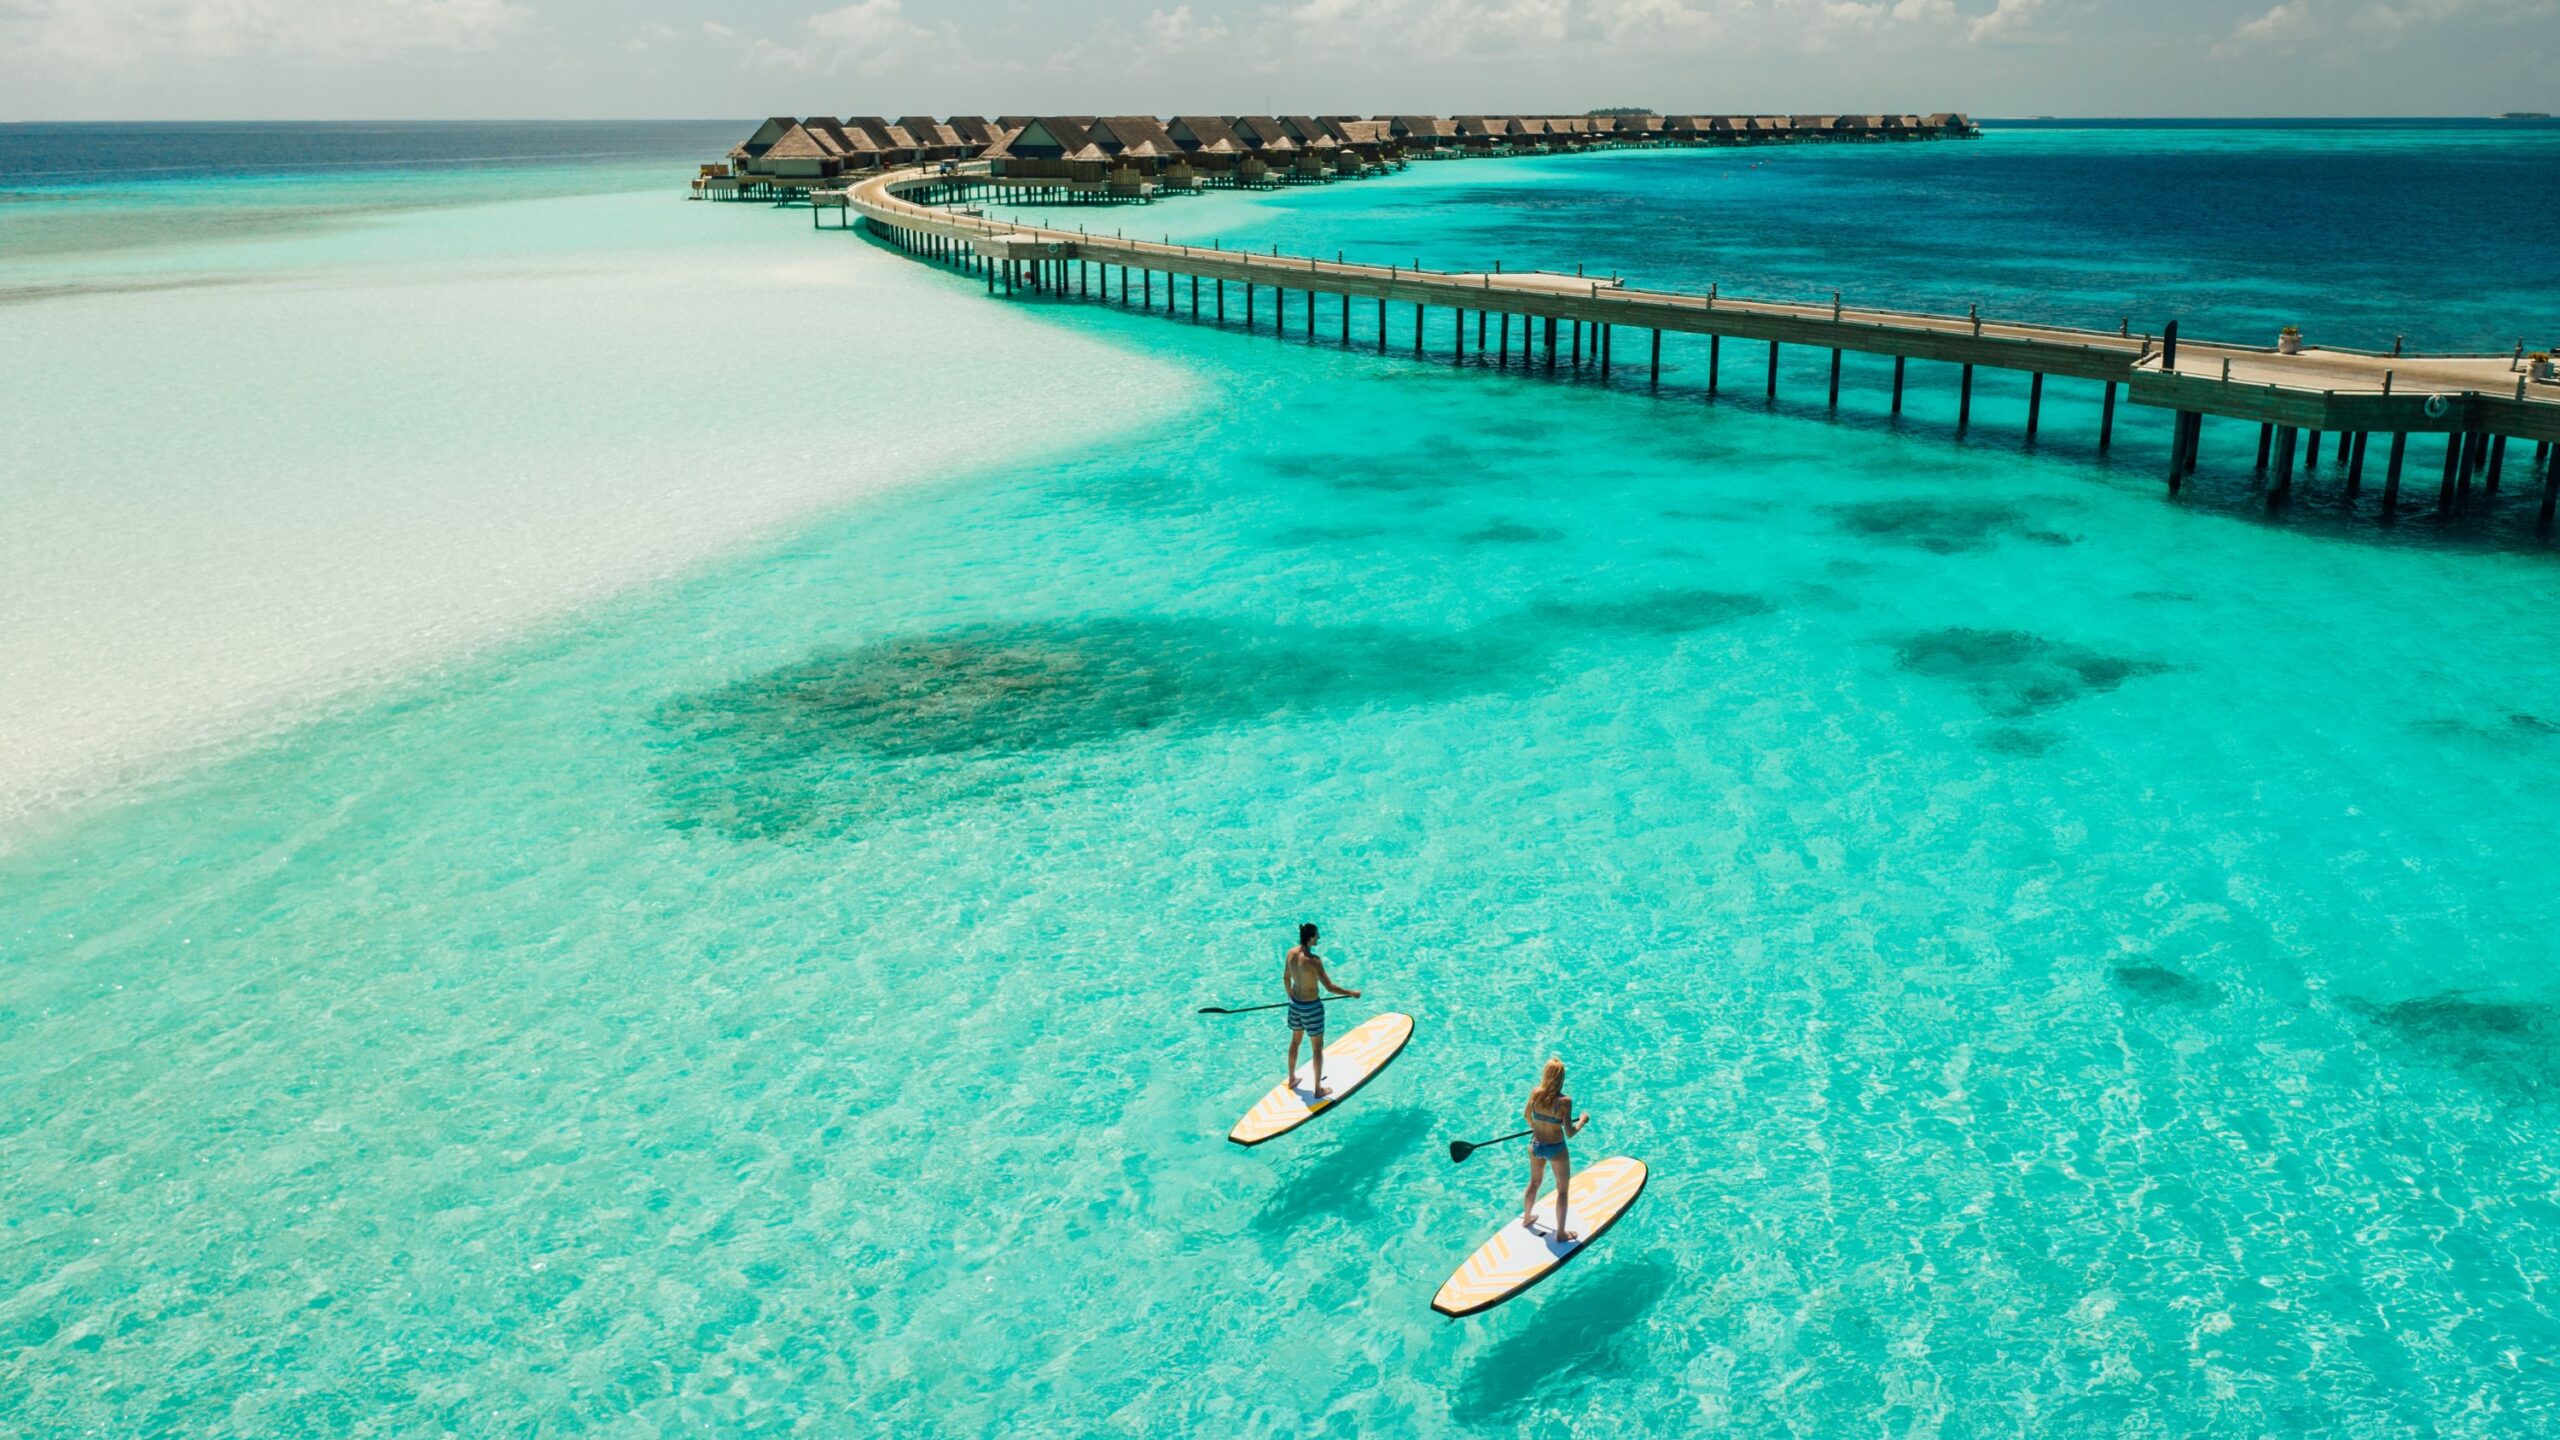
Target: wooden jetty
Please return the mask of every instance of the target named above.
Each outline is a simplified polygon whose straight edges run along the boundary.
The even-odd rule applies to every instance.
[[[1177,309],[1176,281],[1188,281],[1191,314],[1199,318],[1206,283],[1216,318],[1227,318],[1228,286],[1239,286],[1246,325],[1254,325],[1259,291],[1269,291],[1275,323],[1294,293],[1309,336],[1318,328],[1316,296],[1339,299],[1339,335],[1349,343],[1354,300],[1374,303],[1384,349],[1388,306],[1413,306],[1415,353],[1442,342],[1463,359],[1469,339],[1509,360],[1516,321],[1522,362],[1556,366],[1561,332],[1573,366],[1610,374],[1617,332],[1630,329],[1651,338],[1644,364],[1658,386],[1664,333],[1709,339],[1708,390],[1719,389],[1724,340],[1767,346],[1766,394],[1776,397],[1784,346],[1830,352],[1830,402],[1837,405],[1844,353],[1893,358],[1893,411],[1898,414],[1910,360],[1951,366],[1958,376],[1958,428],[1969,426],[1974,370],[1987,368],[2030,375],[2027,433],[2037,432],[2046,376],[2094,382],[2103,388],[2098,448],[2111,444],[2118,398],[2173,415],[2168,483],[2173,492],[2196,467],[2205,416],[2256,423],[2271,505],[2288,494],[2300,443],[2314,465],[2324,436],[2336,435],[2349,487],[2363,483],[2368,437],[2387,438],[2382,506],[2396,512],[2412,439],[2446,436],[2440,499],[2448,507],[2480,476],[2493,491],[2502,479],[2509,441],[2532,442],[2546,524],[2560,499],[2560,467],[2549,462],[2560,433],[2560,385],[2528,376],[2520,354],[2414,356],[2315,347],[2298,352],[2178,338],[2174,321],[2156,335],[1843,305],[1806,304],[1632,288],[1611,279],[1545,274],[1455,273],[1097,235],[1000,221],[948,207],[1002,186],[1005,176],[915,166],[875,174],[817,198],[903,250],[983,274],[990,292],[1094,293],[1129,295],[1138,276],[1146,305]],[[1445,313],[1445,342],[1431,340],[1434,310]]]

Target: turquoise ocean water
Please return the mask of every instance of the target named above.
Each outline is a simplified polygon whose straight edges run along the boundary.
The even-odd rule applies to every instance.
[[[1704,349],[1676,345],[1664,390],[1459,370],[1357,311],[1354,349],[1166,321],[1090,304],[1002,303],[788,211],[676,203],[666,174],[626,169],[564,201],[519,165],[366,178],[416,206],[325,222],[332,284],[514,285],[514,264],[453,272],[546,216],[543,265],[595,271],[629,250],[710,271],[744,338],[797,323],[772,405],[707,395],[689,473],[713,493],[764,463],[859,470],[864,432],[995,430],[1005,451],[781,520],[304,711],[250,740],[21,827],[0,877],[0,1430],[29,1434],[2009,1434],[2534,1434],[2560,1426],[2550,1276],[2560,1261],[2560,999],[2546,965],[2560,904],[2540,862],[2560,789],[2560,615],[2525,497],[2385,527],[2319,480],[2270,523],[2246,475],[2250,431],[2209,429],[2198,486],[2164,499],[2165,421],[2127,408],[2111,458],[2093,453],[2094,388],[2053,382],[2038,446],[2020,441],[2022,383],[1986,380],[1959,442],[1950,377],[1917,365],[1899,424],[1868,361],[1827,418],[1817,357],[1791,359],[1772,407],[1753,347],[1729,347],[1724,399],[1699,394]],[[2376,127],[1996,130],[1977,145],[1465,163],[1357,185],[1072,218],[1455,265],[1481,255],[1767,293],[1852,294],[2236,334],[2286,318],[2349,343],[2498,345],[2556,322],[2548,257],[2474,246],[2460,277],[2383,271],[2276,218],[2184,240],[2152,207],[2084,198],[2260,176],[2343,226],[2398,224],[2376,197],[2456,185],[2489,231],[2549,213],[2553,132]],[[1449,1165],[1444,1142],[1501,1133],[1547,1053],[1597,1118],[1575,1153],[1644,1157],[1653,1188],[1599,1250],[1491,1317],[1446,1323],[1427,1298],[1519,1193],[1516,1151]],[[1288,926],[1319,920],[1344,978],[1419,1021],[1406,1057],[1340,1113],[1250,1153],[1222,1135],[1281,1068],[1279,1024],[1190,1011],[1268,999]],[[60,365],[105,366],[141,322],[107,274],[234,275],[315,232],[284,228],[96,253],[24,244],[12,283],[90,288],[0,306],[0,328],[47,323]],[[755,301],[759,265],[888,279],[913,367]],[[1927,279],[1873,237],[1910,215],[1935,251],[1960,213],[1981,239]],[[560,406],[510,483],[535,489],[599,429]],[[740,353],[685,310],[649,361]],[[270,176],[163,181],[254,213]],[[454,360],[386,352],[384,383],[440,384]],[[81,486],[20,512],[81,530]],[[1065,421],[1099,394],[1119,420],[1099,441]],[[1597,203],[1639,189],[1659,212],[1629,226]],[[612,216],[587,237],[552,206]]]

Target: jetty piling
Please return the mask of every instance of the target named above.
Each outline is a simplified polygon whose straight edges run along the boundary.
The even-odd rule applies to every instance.
[[[2456,509],[2476,479],[2490,497],[2502,491],[2509,439],[2526,439],[2548,500],[2553,442],[2560,441],[2560,389],[2513,373],[2511,356],[2385,354],[2328,348],[2293,353],[2186,339],[2173,319],[2156,341],[2131,336],[2128,316],[2111,332],[1985,318],[1975,305],[1959,316],[1849,308],[1837,294],[1816,303],[1746,300],[1634,288],[1620,282],[1512,271],[1457,275],[1277,255],[1256,261],[1237,252],[1057,231],[951,208],[987,193],[1021,193],[973,174],[931,176],[912,168],[883,171],[844,188],[808,195],[816,227],[831,213],[901,252],[980,277],[986,290],[1044,298],[1091,296],[1094,271],[1120,267],[1122,306],[1152,309],[1154,272],[1167,273],[1166,314],[1182,308],[1173,281],[1189,276],[1195,321],[1206,307],[1224,325],[1224,282],[1234,278],[1248,285],[1247,329],[1255,323],[1252,272],[1280,265],[1306,290],[1305,334],[1313,340],[1319,293],[1339,297],[1342,343],[1352,345],[1351,301],[1365,296],[1378,305],[1379,350],[1387,350],[1389,299],[1415,305],[1415,353],[1424,353],[1430,305],[1451,307],[1453,359],[1466,361],[1466,313],[1475,311],[1478,351],[1509,367],[1512,317],[1520,316],[1524,351],[1534,352],[1538,322],[1546,329],[1546,368],[1595,366],[1604,384],[1614,377],[1614,328],[1631,322],[1647,329],[1647,387],[1661,389],[1664,334],[1704,335],[1708,343],[1705,394],[1720,393],[1721,340],[1730,335],[1769,346],[1763,394],[1776,401],[1785,346],[1801,342],[1831,352],[1825,403],[1838,410],[1849,352],[1892,357],[1891,414],[1901,415],[1911,357],[1955,364],[1958,374],[1955,431],[1968,433],[1977,365],[2025,374],[2025,440],[2040,442],[2044,378],[2055,373],[2099,384],[2099,451],[2110,448],[2119,385],[2138,403],[2173,411],[2171,486],[2197,471],[2203,417],[2211,413],[2259,426],[2258,470],[2274,467],[2270,499],[2287,496],[2297,463],[2306,475],[2333,463],[2351,502],[2361,491],[2365,453],[2375,430],[2391,437],[2383,482],[2383,512],[2394,513],[2410,435],[2447,435],[2443,508]],[[1275,335],[1286,330],[1286,286],[1276,285]],[[2335,434],[2336,454],[2322,455],[2322,439]]]

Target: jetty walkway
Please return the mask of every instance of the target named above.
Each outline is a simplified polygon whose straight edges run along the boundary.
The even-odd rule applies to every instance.
[[[1216,318],[1225,319],[1228,285],[1239,285],[1246,326],[1254,325],[1260,290],[1268,289],[1274,326],[1286,325],[1293,291],[1310,337],[1318,330],[1317,296],[1339,298],[1340,339],[1349,344],[1354,299],[1378,306],[1380,348],[1385,349],[1387,306],[1414,305],[1414,352],[1443,343],[1463,359],[1472,331],[1479,353],[1509,360],[1515,320],[1523,363],[1556,365],[1561,330],[1576,369],[1588,362],[1609,375],[1618,330],[1650,335],[1643,362],[1657,385],[1665,332],[1709,339],[1708,391],[1721,388],[1724,340],[1766,345],[1765,392],[1777,396],[1782,348],[1800,345],[1830,352],[1829,402],[1837,405],[1845,352],[1893,358],[1892,409],[1900,414],[1908,361],[1919,360],[1957,367],[1959,429],[1969,425],[1974,372],[1979,366],[2030,375],[2026,430],[2036,434],[2047,375],[2096,382],[2104,388],[2097,445],[2111,444],[2119,389],[2130,403],[2171,413],[2169,488],[2196,470],[2206,416],[2257,423],[2257,467],[2270,472],[2269,504],[2285,499],[2298,463],[2317,466],[2324,436],[2334,435],[2350,494],[2364,483],[2369,440],[2385,437],[2381,484],[2385,513],[2397,510],[2413,437],[2444,436],[2439,504],[2450,510],[2478,478],[2491,491],[2502,483],[2510,441],[2532,442],[2531,472],[2542,477],[2541,516],[2547,526],[2560,502],[2560,469],[2551,462],[2560,434],[2560,383],[2529,376],[2523,354],[2402,356],[2323,347],[2282,354],[2275,348],[2179,339],[2174,321],[2156,335],[1832,304],[1805,304],[1631,288],[1612,280],[1550,274],[1456,273],[1108,236],[1015,223],[951,208],[1001,188],[986,174],[922,166],[885,171],[812,196],[816,220],[831,208],[902,250],[984,275],[989,291],[1092,294],[1096,282],[1108,298],[1115,275],[1124,304],[1137,283],[1148,307],[1178,308],[1176,280],[1188,281],[1190,314],[1201,317],[1205,282]],[[1449,312],[1440,340],[1432,338],[1432,309]]]

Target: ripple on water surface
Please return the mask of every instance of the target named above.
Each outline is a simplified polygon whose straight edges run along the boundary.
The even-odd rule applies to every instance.
[[[2548,559],[2466,553],[2363,518],[2319,528],[2161,496],[2159,437],[2128,423],[2107,457],[2054,439],[2090,433],[2096,397],[2051,385],[2041,450],[2016,444],[2018,397],[1984,383],[1967,440],[1917,385],[1902,421],[1815,416],[1699,393],[1701,356],[1673,355],[1676,396],[1456,371],[1088,309],[994,306],[959,282],[903,269],[991,325],[1171,356],[1200,383],[1120,449],[999,465],[872,503],[280,742],[0,862],[0,1432],[413,1434],[448,1430],[1130,1435],[2542,1434],[2560,1427],[2555,995],[2546,964],[2560,899],[2536,874],[2560,792],[2538,717],[2560,716]],[[1449,1165],[1444,1141],[1501,1134],[1546,1054],[1598,1118],[1575,1152],[1647,1158],[1654,1187],[1604,1245],[1496,1315],[1451,1325],[1426,1310],[1431,1287],[1518,1199],[1516,1147]],[[1189,1013],[1268,997],[1289,924],[1323,922],[1346,978],[1421,1022],[1407,1057],[1340,1114],[1249,1153],[1222,1136],[1283,1063],[1279,1020]],[[1961,167],[1983,147],[1843,147],[1733,175],[1728,224],[1882,166]],[[682,223],[773,226],[821,277],[889,260],[789,213],[692,205]],[[718,479],[730,387],[669,404]],[[1406,181],[1236,202],[1320,218]],[[776,461],[832,484],[867,457],[783,446]],[[1396,235],[1481,253],[1470,208]],[[1845,264],[1881,234],[1866,214],[1820,234]],[[1559,244],[1594,238],[1545,180]],[[1498,165],[1406,179],[1463,191]]]

